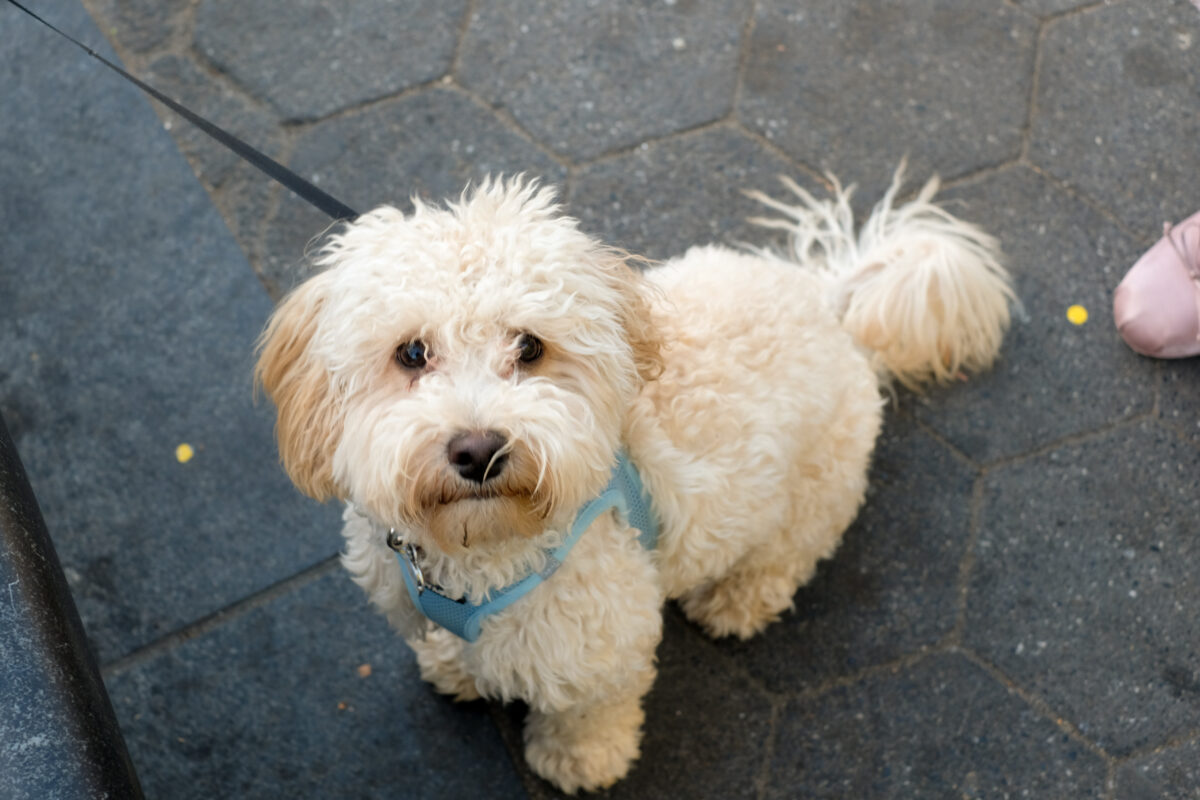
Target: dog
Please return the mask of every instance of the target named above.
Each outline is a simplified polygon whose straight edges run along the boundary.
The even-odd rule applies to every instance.
[[[791,607],[794,594],[833,553],[864,499],[869,463],[892,382],[917,388],[987,368],[998,354],[1014,296],[995,239],[934,204],[936,178],[901,206],[901,173],[857,232],[847,190],[834,181],[831,198],[819,200],[789,180],[789,202],[750,192],[780,216],[755,221],[790,234],[787,253],[703,245],[656,267],[596,241],[556,207],[554,191],[522,178],[487,180],[441,207],[414,200],[412,213],[379,207],[331,235],[314,260],[319,271],[282,300],[263,333],[255,375],[277,407],[277,437],[283,466],[297,487],[312,498],[345,500],[343,565],[416,653],[422,677],[438,691],[464,701],[481,697],[528,703],[524,748],[531,769],[566,792],[604,788],[624,776],[639,754],[643,697],[653,683],[664,601],[675,600],[689,619],[713,636],[752,637]],[[418,607],[426,585],[454,602],[485,603],[494,592],[536,574],[534,588],[482,621],[472,642],[427,619]],[[605,491],[621,454],[636,471],[659,532],[648,548],[620,502],[573,531],[580,509]]]

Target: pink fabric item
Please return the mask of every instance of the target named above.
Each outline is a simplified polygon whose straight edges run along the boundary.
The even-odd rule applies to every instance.
[[[1115,291],[1113,311],[1114,320],[1123,339],[1135,352],[1158,358],[1182,358],[1200,354],[1200,211],[1176,226],[1165,225],[1164,236],[1134,264]]]

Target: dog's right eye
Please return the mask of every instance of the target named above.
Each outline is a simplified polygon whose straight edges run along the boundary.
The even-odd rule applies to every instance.
[[[425,367],[427,362],[427,352],[425,344],[420,340],[414,340],[401,344],[396,351],[396,359],[403,366],[410,369],[419,369]]]

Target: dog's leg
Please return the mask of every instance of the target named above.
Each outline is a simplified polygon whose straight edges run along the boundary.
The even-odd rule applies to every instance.
[[[440,693],[452,696],[455,701],[473,701],[480,697],[474,678],[466,669],[463,658],[464,641],[443,628],[434,626],[429,630],[424,639],[414,638],[407,641],[416,654],[421,676]]]
[[[746,639],[758,633],[792,606],[796,590],[811,579],[820,560],[831,557],[856,515],[866,494],[869,459],[881,424],[881,407],[871,374],[861,369],[856,376],[857,385],[842,394],[839,415],[826,422],[822,437],[797,458],[784,484],[789,490],[790,511],[775,533],[750,548],[727,570],[679,596],[679,602],[687,617],[715,637],[734,635]]]
[[[641,693],[614,701],[576,706],[560,712],[539,712],[531,709],[525,727],[526,759],[535,772],[570,795],[579,789],[591,791],[609,786],[626,775],[634,760],[638,757],[644,713],[641,707]],[[645,681],[647,688],[653,675]]]
[[[774,548],[762,547],[744,557],[721,578],[698,587],[680,597],[679,602],[687,617],[714,637],[735,635],[744,640],[760,632],[770,623],[778,619],[779,614],[791,607],[793,595],[814,573],[817,558],[799,559],[795,553],[781,553]]]
[[[679,598],[679,603],[686,616],[714,638],[733,635],[745,640],[755,635],[793,606],[793,598],[797,590],[811,579],[820,560],[831,556],[852,519],[858,504],[856,496],[846,495],[840,501],[825,508],[826,516],[793,521],[771,539],[747,552],[723,575],[686,593]],[[859,482],[865,485],[865,468]]]

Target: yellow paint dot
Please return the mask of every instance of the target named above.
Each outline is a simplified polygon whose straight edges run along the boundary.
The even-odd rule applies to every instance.
[[[1088,320],[1088,312],[1082,305],[1072,305],[1067,310],[1067,317],[1070,322],[1076,325],[1082,325]]]
[[[187,463],[194,455],[194,450],[188,443],[183,443],[178,445],[175,451],[176,458],[181,463]]]

